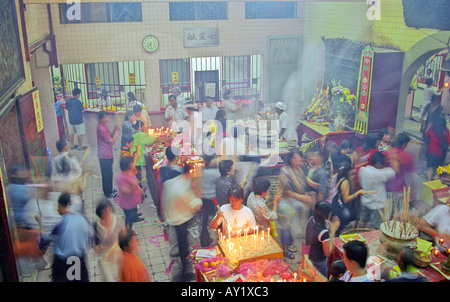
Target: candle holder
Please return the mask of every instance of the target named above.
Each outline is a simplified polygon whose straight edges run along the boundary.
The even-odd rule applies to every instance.
[[[443,271],[448,274],[449,272],[450,274],[450,249],[449,247],[446,251],[447,257],[448,258],[440,263],[440,264]]]
[[[237,261],[240,263],[254,261],[260,259],[271,259],[276,258],[283,259],[283,250],[270,234],[265,233],[263,237],[260,235],[255,239],[245,235],[238,236],[225,240],[219,240],[219,247],[223,255],[229,261]],[[243,235],[243,232],[239,233]]]

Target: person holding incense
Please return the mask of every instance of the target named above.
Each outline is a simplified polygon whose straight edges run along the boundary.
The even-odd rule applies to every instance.
[[[101,111],[98,115],[99,123],[97,127],[97,137],[98,155],[102,180],[102,187],[104,195],[108,198],[115,198],[117,195],[117,190],[113,188],[113,160],[114,162],[113,146],[118,137],[121,127],[121,123],[118,123],[112,132],[108,129],[107,125],[109,121],[109,117],[105,111]]]
[[[117,182],[119,191],[118,197],[118,201],[120,208],[124,211],[125,217],[125,226],[131,230],[135,219],[139,205],[142,201],[143,190],[139,187],[139,182],[136,176],[133,171],[134,161],[132,157],[124,157],[120,159],[120,172],[117,178]]]
[[[139,181],[139,185],[142,189],[142,170],[145,169],[145,164],[146,166],[144,155],[144,150],[146,146],[151,145],[159,141],[159,138],[153,135],[149,135],[147,132],[142,129],[132,135],[134,139],[132,145],[130,149],[131,154],[135,154],[136,161],[135,166],[137,171],[136,175]]]
[[[220,209],[212,220],[209,225],[211,229],[217,229],[222,224],[224,235],[234,237],[238,234],[238,231],[248,229],[250,230],[249,234],[256,228],[257,224],[253,213],[250,208],[242,204],[243,202],[244,192],[243,188],[237,185],[233,185],[228,193],[228,197],[229,203],[221,206]]]
[[[336,215],[330,222],[331,216],[331,205],[325,201],[319,201],[314,208],[314,215],[310,217],[306,228],[305,237],[305,244],[310,247],[309,258],[314,265],[324,276],[328,276],[328,258],[331,254],[334,248],[334,239],[336,231],[339,228],[340,222]]]

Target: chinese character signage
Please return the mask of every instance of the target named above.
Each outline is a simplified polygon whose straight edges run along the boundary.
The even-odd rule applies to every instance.
[[[129,84],[131,85],[135,85],[136,83],[135,78],[135,74],[133,73],[129,73]]]
[[[359,99],[358,107],[356,111],[355,122],[355,126],[354,128],[364,134],[367,134],[368,126],[368,120],[371,88],[372,74],[373,61],[374,55],[372,48],[368,45],[362,52],[358,86],[358,101]]]
[[[42,131],[43,129],[43,122],[41,110],[39,94],[39,91],[35,91],[32,95],[34,108],[35,110],[36,124],[38,133]]]
[[[172,72],[172,84],[177,84],[179,83],[178,78],[178,72]]]
[[[203,47],[207,47],[218,46],[220,45],[219,34],[219,29],[216,27],[196,27],[192,28],[184,28],[184,48]]]

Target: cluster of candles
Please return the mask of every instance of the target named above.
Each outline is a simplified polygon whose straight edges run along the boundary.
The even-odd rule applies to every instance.
[[[249,234],[251,228],[241,229],[237,230],[237,235],[232,241],[231,239],[232,229],[229,223],[227,226],[228,236],[225,236],[219,229],[218,232],[219,241],[222,247],[227,251],[228,255],[233,258],[237,258],[241,259],[243,256],[243,248],[252,248],[255,250],[264,246],[264,244],[269,242],[270,238],[270,226],[265,233],[263,229],[260,233],[258,226],[252,228],[253,232]]]
[[[158,128],[152,129],[154,128],[152,128],[148,130],[148,134],[150,135],[161,136],[167,136],[169,132],[170,134],[171,129],[166,127],[162,127]]]
[[[436,247],[433,251],[434,255],[437,256],[438,256],[440,252]],[[440,238],[438,241],[441,246],[443,246],[445,241],[444,240],[443,238]],[[446,251],[447,254],[450,255],[450,248],[447,248]]]
[[[190,163],[192,167],[189,172],[193,177],[199,177],[201,176],[202,168],[205,164],[202,162],[199,162],[195,163]]]

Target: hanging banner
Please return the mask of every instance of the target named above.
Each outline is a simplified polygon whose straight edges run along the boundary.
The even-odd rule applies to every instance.
[[[172,84],[177,84],[179,83],[178,76],[178,72],[172,72]]]
[[[358,107],[356,111],[355,122],[354,129],[362,133],[362,134],[366,134],[368,129],[368,121],[369,113],[370,97],[373,65],[374,53],[371,47],[368,45],[363,49],[361,57],[361,62],[359,75],[358,82],[357,99],[358,97]]]
[[[33,104],[35,113],[36,123],[38,133],[42,131],[43,129],[43,121],[42,116],[40,103],[39,92],[37,89],[36,91],[32,93]]]
[[[130,85],[134,85],[136,84],[135,79],[135,74],[133,73],[129,73],[129,83]]]
[[[95,84],[97,89],[100,89],[101,87],[101,83],[100,78],[101,77],[97,76],[95,78]]]

